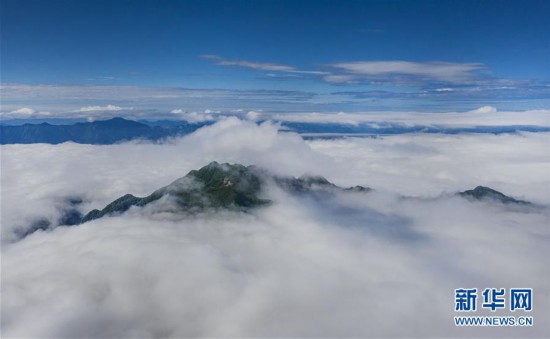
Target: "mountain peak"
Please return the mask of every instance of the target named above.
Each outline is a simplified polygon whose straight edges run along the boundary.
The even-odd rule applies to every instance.
[[[115,117],[110,119],[104,120],[93,121],[91,124],[96,125],[100,125],[118,128],[122,128],[122,127],[126,128],[130,127],[149,128],[148,126],[139,122],[132,120],[125,119],[121,117]]]
[[[465,191],[458,193],[459,195],[470,199],[479,200],[492,200],[497,201],[508,204],[510,203],[515,204],[530,204],[526,201],[520,200],[515,199],[504,194],[491,188],[484,186],[478,186],[473,189]]]
[[[214,161],[199,169],[191,171],[185,176],[143,198],[139,198],[129,194],[117,199],[101,210],[94,210],[88,213],[81,221],[85,222],[107,215],[124,212],[133,206],[143,206],[165,197],[177,205],[177,210],[186,211],[195,211],[210,208],[219,208],[244,211],[268,204],[272,201],[263,198],[263,191],[266,183],[270,182],[291,193],[307,193],[343,191],[369,191],[366,187],[344,189],[337,186],[320,176],[303,176],[299,178],[289,177],[279,177],[255,166],[246,166],[239,164],[219,163]]]
[[[250,179],[258,176],[253,166],[246,167],[239,164],[219,163],[214,161],[198,170],[194,170],[188,173],[187,177],[191,177],[201,182],[210,189],[217,187],[221,187],[226,186],[231,183],[232,184],[243,181],[243,179]]]

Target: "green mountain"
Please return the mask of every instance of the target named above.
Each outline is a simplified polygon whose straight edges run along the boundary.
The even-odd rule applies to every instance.
[[[68,197],[56,203],[59,213],[57,220],[44,217],[33,220],[30,224],[17,229],[13,232],[20,239],[38,230],[49,230],[59,226],[69,226],[81,224],[105,216],[122,214],[133,206],[149,208],[152,213],[160,212],[193,213],[209,210],[217,210],[221,209],[246,212],[272,203],[266,196],[266,186],[275,186],[294,196],[300,196],[316,203],[330,215],[333,210],[336,219],[340,215],[347,216],[338,222],[344,224],[353,223],[359,211],[339,204],[330,197],[339,192],[370,192],[371,188],[360,186],[342,188],[319,176],[286,177],[274,175],[266,170],[253,166],[212,162],[200,169],[191,171],[185,176],[145,197],[139,197],[127,194],[115,200],[100,210],[96,209],[82,216],[80,204],[84,200],[78,197]],[[479,186],[474,189],[456,193],[455,195],[473,202],[484,201],[494,202],[508,209],[539,209],[548,207],[516,199],[487,187]]]
[[[255,166],[242,166],[244,165],[212,162],[200,169],[191,171],[185,176],[143,198],[136,197],[130,194],[126,194],[112,202],[101,210],[94,210],[85,215],[82,219],[82,223],[109,215],[122,213],[134,206],[144,206],[165,197],[173,199],[178,210],[191,212],[203,210],[209,208],[219,208],[244,211],[268,204],[272,202],[261,195],[266,184],[270,182],[289,192],[298,194],[318,192],[343,191],[345,190],[363,192],[371,189],[359,186],[343,189],[331,183],[323,177],[315,176],[303,176],[299,178],[274,176],[266,171]]]
[[[167,210],[181,212],[196,212],[208,209],[223,209],[245,211],[272,203],[263,195],[266,184],[273,184],[294,195],[312,194],[318,197],[336,192],[367,192],[372,189],[360,186],[342,188],[319,176],[286,177],[276,176],[263,169],[253,166],[212,162],[198,170],[192,170],[185,176],[164,187],[157,190],[145,197],[137,197],[131,194],[127,194],[115,200],[100,210],[96,209],[88,213],[81,219],[81,223],[100,218],[107,215],[114,215],[122,213],[134,206],[142,207],[161,199],[168,199]],[[507,196],[502,193],[487,187],[479,186],[474,189],[457,193],[457,195],[474,201],[491,200],[506,204],[527,205],[531,203]]]

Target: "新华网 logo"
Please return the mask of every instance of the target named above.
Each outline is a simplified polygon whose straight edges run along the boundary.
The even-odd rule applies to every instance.
[[[504,288],[485,288],[478,294],[478,288],[460,288],[455,290],[454,308],[455,312],[461,312],[472,313],[478,311],[478,307],[494,312],[498,310],[507,310],[511,312],[519,311],[530,312],[533,308],[533,292],[531,288],[510,288],[508,291]],[[533,326],[533,317],[529,316],[454,316],[455,326]]]

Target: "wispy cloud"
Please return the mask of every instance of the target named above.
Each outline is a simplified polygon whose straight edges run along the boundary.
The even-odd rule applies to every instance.
[[[97,76],[99,77],[88,78],[87,80],[91,81],[95,81],[110,80],[117,80],[117,78],[113,76]]]
[[[216,65],[225,66],[234,66],[264,71],[279,72],[283,72],[305,74],[322,75],[328,73],[321,71],[316,71],[302,70],[297,68],[293,66],[283,64],[262,62],[251,61],[243,60],[229,60],[216,55],[200,55],[201,58],[213,61]],[[274,75],[267,75],[272,77]]]
[[[347,62],[337,63],[328,65],[336,71],[323,77],[325,81],[333,83],[355,83],[364,81],[377,83],[408,84],[419,84],[429,82],[433,82],[453,84],[462,84],[467,83],[479,78],[479,72],[485,69],[484,65],[480,63],[456,63],[436,61],[432,62],[388,61],[359,61],[355,62]]]
[[[204,59],[210,60],[214,62],[218,65],[229,66],[235,66],[267,71],[285,71],[287,72],[292,71],[296,71],[296,68],[287,65],[272,63],[258,62],[239,60],[227,60],[221,57],[214,55],[201,55],[200,57]]]
[[[429,112],[415,112],[409,111],[393,112],[327,113],[305,113],[283,114],[272,114],[271,118],[277,121],[312,123],[334,123],[355,125],[366,124],[373,127],[380,126],[394,125],[413,126],[436,126],[444,128],[471,128],[483,126],[515,126],[526,125],[544,127],[550,127],[550,110],[538,110],[516,111],[498,110],[493,106],[483,106],[475,109],[466,111],[444,112],[439,111]]]
[[[419,99],[442,100],[490,100],[494,99],[505,100],[532,99],[545,99],[550,97],[550,88],[547,84],[524,81],[508,81],[503,86],[502,81],[498,80],[481,82],[470,85],[459,85],[446,87],[428,86],[424,86],[418,89],[407,91],[390,90],[340,91],[332,92],[333,95],[342,95],[351,97],[355,99],[391,98],[398,99]]]
[[[160,118],[175,117],[169,112],[175,108],[180,108],[188,112],[209,110],[229,111],[240,109],[247,111],[260,109],[273,112],[312,112],[405,111],[415,110],[424,111],[437,111],[467,110],[486,105],[496,106],[504,110],[519,110],[547,108],[550,103],[550,86],[544,82],[508,81],[495,80],[473,85],[455,84],[423,84],[417,87],[390,87],[380,86],[375,90],[370,90],[367,85],[363,91],[360,86],[335,85],[340,91],[333,92],[292,90],[264,89],[243,90],[239,89],[203,89],[197,88],[81,85],[27,84],[0,84],[2,100],[2,109],[0,115],[2,119],[43,117],[48,114],[52,117],[87,118],[91,116],[124,116],[130,118],[140,118],[151,117]],[[295,73],[275,72],[284,75],[290,75]],[[309,79],[318,79],[322,81],[321,77],[313,76]]]
[[[211,89],[168,87],[113,86],[89,85],[53,85],[7,84],[1,84],[2,98],[5,104],[7,100],[57,100],[61,99],[67,102],[73,100],[81,101],[90,100],[142,100],[190,99],[194,98],[203,99],[210,99],[218,97],[235,98],[251,98],[274,97],[291,100],[303,100],[310,99],[316,95],[314,92],[305,91],[260,89],[254,90],[224,89]],[[111,106],[116,109],[116,105],[106,105],[107,109]],[[93,108],[102,106],[91,105]]]
[[[203,112],[197,111],[188,112],[178,108],[179,109],[174,109],[169,112],[179,118],[186,121],[191,123],[200,122],[213,121],[224,117],[218,112],[214,112],[209,110],[201,111]]]
[[[112,112],[129,110],[133,110],[133,107],[122,107],[109,104],[105,106],[88,106],[82,107],[77,111],[80,112],[90,112],[107,111]]]
[[[497,108],[492,106],[483,106],[469,112],[471,113],[486,114],[493,113],[497,113]]]
[[[485,64],[476,62],[462,62],[428,61],[423,62],[402,60],[387,60],[377,61],[365,60],[316,65],[317,69],[305,70],[288,64],[245,60],[230,60],[217,55],[201,55],[200,57],[211,61],[220,66],[229,66],[252,69],[263,73],[260,78],[291,81],[305,78],[313,79],[333,85],[367,86],[372,85],[387,87],[391,86],[417,88],[417,92],[411,91],[393,94],[389,91],[379,90],[375,94],[371,91],[365,91],[357,96],[369,96],[386,92],[385,97],[391,97],[421,98],[434,93],[443,95],[450,94],[456,97],[465,97],[532,98],[542,92],[544,96],[549,89],[548,84],[541,84],[531,80],[514,80],[495,77],[489,75],[489,70]]]
[[[480,72],[486,68],[482,63],[458,63],[437,61],[423,62],[401,61],[366,61],[342,62],[324,65],[329,70],[303,70],[293,66],[277,63],[271,63],[243,60],[229,60],[217,55],[201,55],[200,57],[212,61],[217,65],[242,67],[256,70],[283,73],[307,74],[315,76],[324,81],[335,84],[354,84],[364,82],[399,85],[415,85],[433,82],[448,84],[461,84],[468,83],[480,78]],[[267,77],[275,78],[280,77],[277,73],[268,73]]]
[[[22,107],[22,108],[17,109],[10,112],[8,113],[23,115],[31,115],[35,113],[35,110],[31,108],[26,107]]]
[[[181,107],[188,111],[221,110],[225,111],[238,109],[253,110],[269,107],[284,110],[291,110],[299,108],[306,110],[316,96],[315,92],[288,90],[257,89],[253,90],[225,89],[201,89],[169,87],[109,86],[87,85],[57,85],[1,84],[0,89],[2,96],[2,118],[13,117],[22,117],[28,110],[12,112],[23,107],[32,107],[36,111],[47,111],[58,117],[69,117],[110,116],[114,114],[137,118],[142,118],[146,116],[165,117],[170,116],[169,112],[176,107]]]
[[[37,117],[46,117],[50,115],[50,112],[42,111],[36,111],[35,109],[27,107],[22,107],[17,109],[16,109],[6,112],[0,112],[0,117],[6,119],[28,118]]]

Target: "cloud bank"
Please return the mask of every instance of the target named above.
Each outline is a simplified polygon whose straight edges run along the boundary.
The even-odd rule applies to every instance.
[[[280,133],[275,123],[256,124],[229,117],[183,138],[156,144],[135,142],[116,145],[98,146],[67,143],[59,145],[2,145],[2,336],[51,337],[263,337],[498,336],[549,336],[544,320],[550,315],[547,283],[550,271],[543,261],[549,253],[548,210],[511,209],[489,202],[472,202],[443,193],[485,184],[517,197],[548,205],[548,174],[547,133],[529,133],[509,135],[427,135],[306,141],[292,133]],[[39,231],[19,241],[9,237],[13,228],[22,227],[38,217],[57,218],[59,201],[68,196],[83,197],[82,210],[100,207],[127,192],[141,197],[212,160],[260,165],[278,174],[297,176],[306,173],[321,174],[340,186],[361,185],[374,187],[376,192],[339,194],[321,201],[289,195],[272,187],[266,192],[275,204],[249,213],[223,212],[187,216],[151,213],[148,209],[134,209],[123,215],[101,219],[75,227],[58,227],[51,231]],[[463,287],[531,287],[535,290],[534,328],[455,328],[453,324],[454,288]],[[402,199],[404,194],[418,199]]]
[[[381,112],[347,113],[343,112],[335,113],[299,113],[273,114],[269,117],[276,120],[284,121],[318,123],[339,123],[348,124],[371,123],[401,123],[408,126],[421,125],[428,126],[432,125],[444,127],[453,127],[457,128],[464,127],[489,126],[550,126],[550,110],[506,111],[500,111],[491,106],[484,106],[474,110],[465,112]]]

